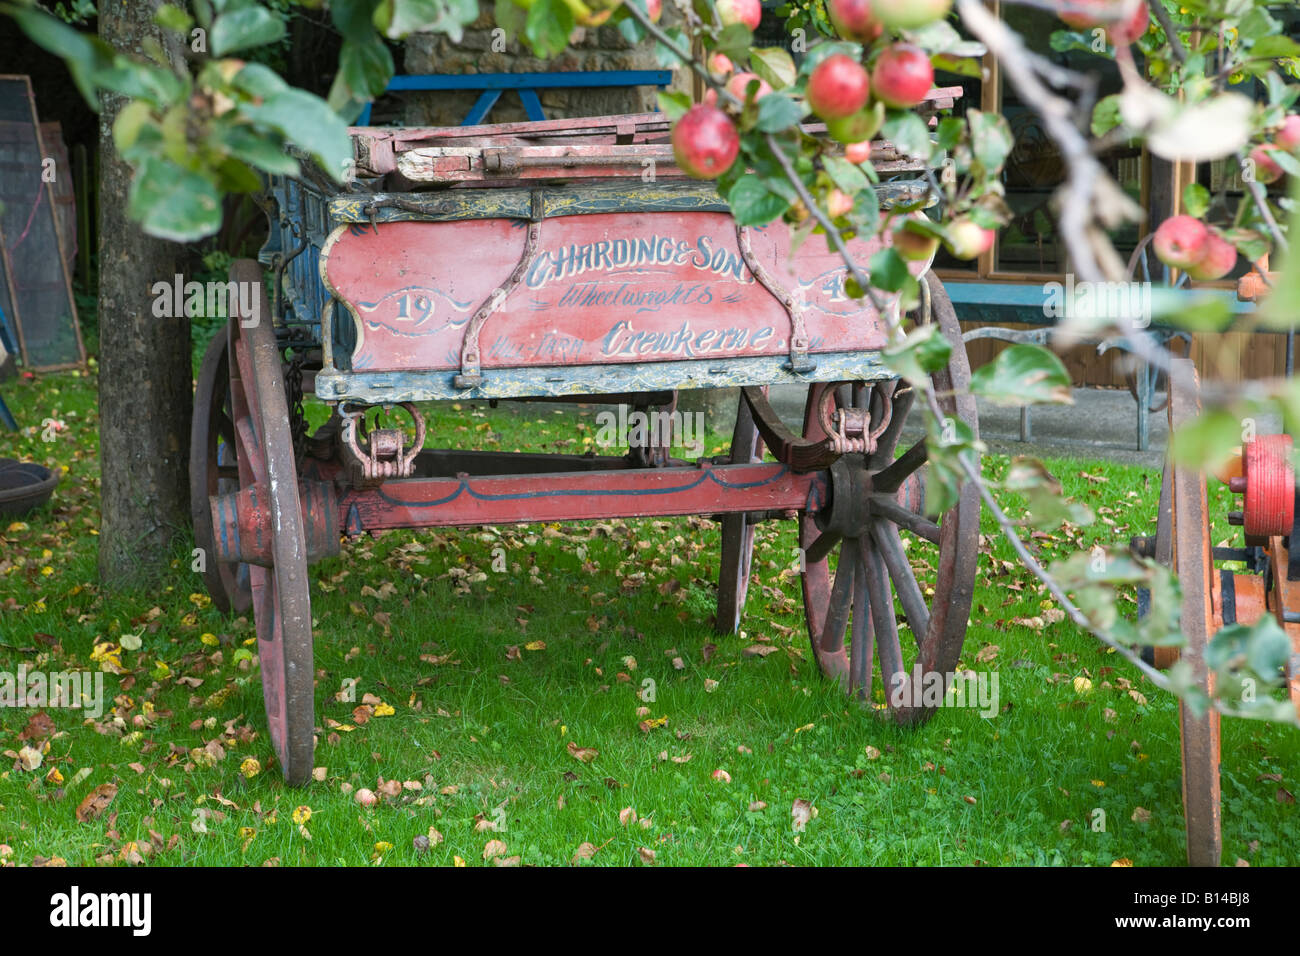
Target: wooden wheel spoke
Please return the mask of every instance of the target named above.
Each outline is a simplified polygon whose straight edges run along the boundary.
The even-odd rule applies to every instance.
[[[868,466],[874,468],[886,467],[894,461],[894,452],[898,439],[915,397],[915,391],[911,386],[900,381],[894,387],[891,397],[892,410],[889,424],[877,440],[876,450],[870,457]]]
[[[929,632],[930,616],[921,588],[914,575],[896,528],[890,523],[878,521],[872,523],[871,532],[878,553],[882,557],[907,620],[919,647],[924,641]]]
[[[826,559],[837,544],[841,541],[842,537],[838,532],[825,531],[805,550],[804,559],[804,564],[816,564]]]
[[[243,416],[236,423],[235,429],[239,439],[238,459],[241,463],[246,462],[253,476],[255,482],[266,482],[266,472],[263,454],[257,439],[251,416]]]
[[[872,684],[873,639],[874,631],[871,620],[871,602],[868,595],[866,573],[866,563],[859,548],[855,548],[860,554],[855,566],[854,589],[854,603],[851,626],[849,693],[856,693],[859,699],[866,700],[870,699]]]
[[[849,539],[841,549],[839,563],[836,569],[824,626],[818,645],[823,652],[833,653],[842,649],[853,600],[853,587],[859,555],[855,539]]]
[[[872,494],[871,499],[871,508],[874,513],[936,545],[940,543],[941,528],[938,524],[912,512],[898,504],[892,497],[882,494]]]
[[[928,451],[924,440],[920,440],[906,451],[903,455],[892,461],[878,472],[873,478],[873,487],[880,492],[896,492],[906,479],[928,460]]]
[[[904,670],[893,599],[886,570],[868,536],[858,539],[865,567],[866,587],[879,652],[883,685],[887,695],[898,685],[896,676]]]

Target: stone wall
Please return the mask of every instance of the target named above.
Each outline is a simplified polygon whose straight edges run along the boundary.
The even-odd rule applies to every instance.
[[[440,34],[419,34],[406,40],[404,72],[410,74],[432,73],[457,74],[520,72],[653,70],[664,68],[656,60],[652,43],[630,44],[615,26],[576,29],[570,47],[557,57],[541,61],[519,40],[494,37],[493,3],[480,1],[480,17],[467,28],[459,44]],[[647,112],[656,110],[656,88],[637,88],[542,90],[538,94],[545,114],[550,119]],[[376,107],[376,120],[416,126],[459,126],[480,95],[477,91],[433,93],[409,93],[383,99]],[[486,119],[493,123],[517,122],[528,119],[517,92],[505,91]],[[687,82],[683,68],[674,69],[674,87]],[[669,10],[664,20],[676,13]]]

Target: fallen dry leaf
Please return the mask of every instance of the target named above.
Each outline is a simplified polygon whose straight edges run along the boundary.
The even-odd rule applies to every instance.
[[[579,845],[571,859],[571,863],[577,864],[580,860],[593,858],[598,849],[595,845],[589,842],[584,842]]]
[[[600,754],[595,748],[588,748],[580,747],[571,741],[566,746],[568,753],[575,759],[584,763],[590,763]]]
[[[793,801],[791,814],[793,829],[797,832],[802,832],[813,816],[814,808],[810,801],[802,798],[798,798]]]
[[[84,823],[99,817],[115,799],[118,790],[117,783],[106,783],[96,787],[86,796],[78,807],[75,813],[77,820]]]
[[[503,856],[508,852],[507,846],[503,841],[494,839],[489,841],[485,844],[482,857],[485,861],[494,857]]]

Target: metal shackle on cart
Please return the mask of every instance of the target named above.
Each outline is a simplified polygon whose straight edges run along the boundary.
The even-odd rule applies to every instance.
[[[286,780],[301,784],[313,769],[314,727],[309,564],[340,551],[340,537],[376,530],[688,515],[716,516],[722,522],[717,627],[735,630],[745,603],[757,522],[797,520],[805,614],[817,663],[852,694],[871,700],[875,655],[890,714],[903,724],[925,720],[939,702],[920,690],[927,675],[952,673],[965,636],[977,564],[979,500],[968,485],[953,508],[931,521],[922,508],[925,443],[898,449],[914,392],[880,361],[889,327],[868,302],[844,294],[844,263],[821,235],[810,236],[793,255],[787,226],[738,227],[712,185],[685,180],[673,165],[665,116],[650,114],[448,129],[353,129],[358,179],[339,189],[317,173],[272,181],[271,237],[261,257],[276,279],[255,315],[235,315],[205,354],[195,406],[192,473],[196,542],[220,559],[204,572],[213,600],[221,609],[251,610],[256,625],[269,730]],[[440,400],[587,401],[672,410],[678,389],[739,387],[741,396],[729,454],[689,461],[674,457],[664,435],[633,436],[626,456],[441,450],[436,433],[426,435],[418,403]],[[925,261],[910,264],[922,282],[921,321],[934,321],[952,344],[951,362],[933,375],[945,415],[978,426],[960,328],[947,295]],[[932,201],[924,167],[879,141],[872,146],[882,206]],[[767,400],[769,385],[807,388],[802,427],[787,427]],[[367,428],[364,411],[372,406],[399,407],[414,420],[415,441],[402,428]],[[333,407],[330,421],[309,435],[301,400],[309,392]],[[231,268],[233,281],[260,284],[262,267],[244,259]],[[854,259],[863,264],[887,237],[850,242]],[[928,107],[951,105],[950,89],[932,91]],[[898,296],[881,299],[897,319]]]

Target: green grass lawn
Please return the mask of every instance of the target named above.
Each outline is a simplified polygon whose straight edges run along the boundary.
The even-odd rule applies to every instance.
[[[0,454],[33,459],[67,470],[51,509],[0,527],[0,670],[121,670],[105,674],[106,714],[93,721],[70,709],[48,709],[51,726],[24,709],[0,708],[0,855],[15,863],[318,864],[568,863],[585,843],[594,864],[1093,864],[1178,865],[1184,861],[1176,701],[1066,622],[985,520],[986,539],[962,667],[998,674],[1001,711],[988,720],[972,709],[945,709],[920,730],[899,730],[847,700],[815,671],[803,625],[792,522],[760,527],[744,634],[718,638],[711,629],[719,557],[716,525],[699,518],[389,534],[345,544],[343,555],[311,569],[316,643],[319,780],[298,791],[283,786],[265,728],[251,620],[226,618],[210,607],[181,539],[169,581],[150,593],[107,594],[96,584],[97,418],[93,373],[49,375],[3,387],[25,433],[0,435]],[[1224,861],[1295,864],[1300,837],[1292,774],[1300,762],[1300,733],[1288,728],[1226,720],[1223,733]],[[1099,513],[1096,525],[1034,538],[1046,558],[1153,530],[1159,473],[1095,462],[1049,462],[1069,493]],[[433,413],[430,433],[461,447],[576,450],[595,424],[539,405],[518,413],[468,406]],[[791,822],[796,800],[814,808],[801,832]],[[98,815],[77,811],[98,788],[101,802],[112,800]],[[67,425],[46,444],[40,423],[49,417]],[[505,549],[506,571],[491,568],[496,548]],[[1229,495],[1216,484],[1213,503],[1222,512]],[[379,795],[371,807],[356,800],[362,788]]]

